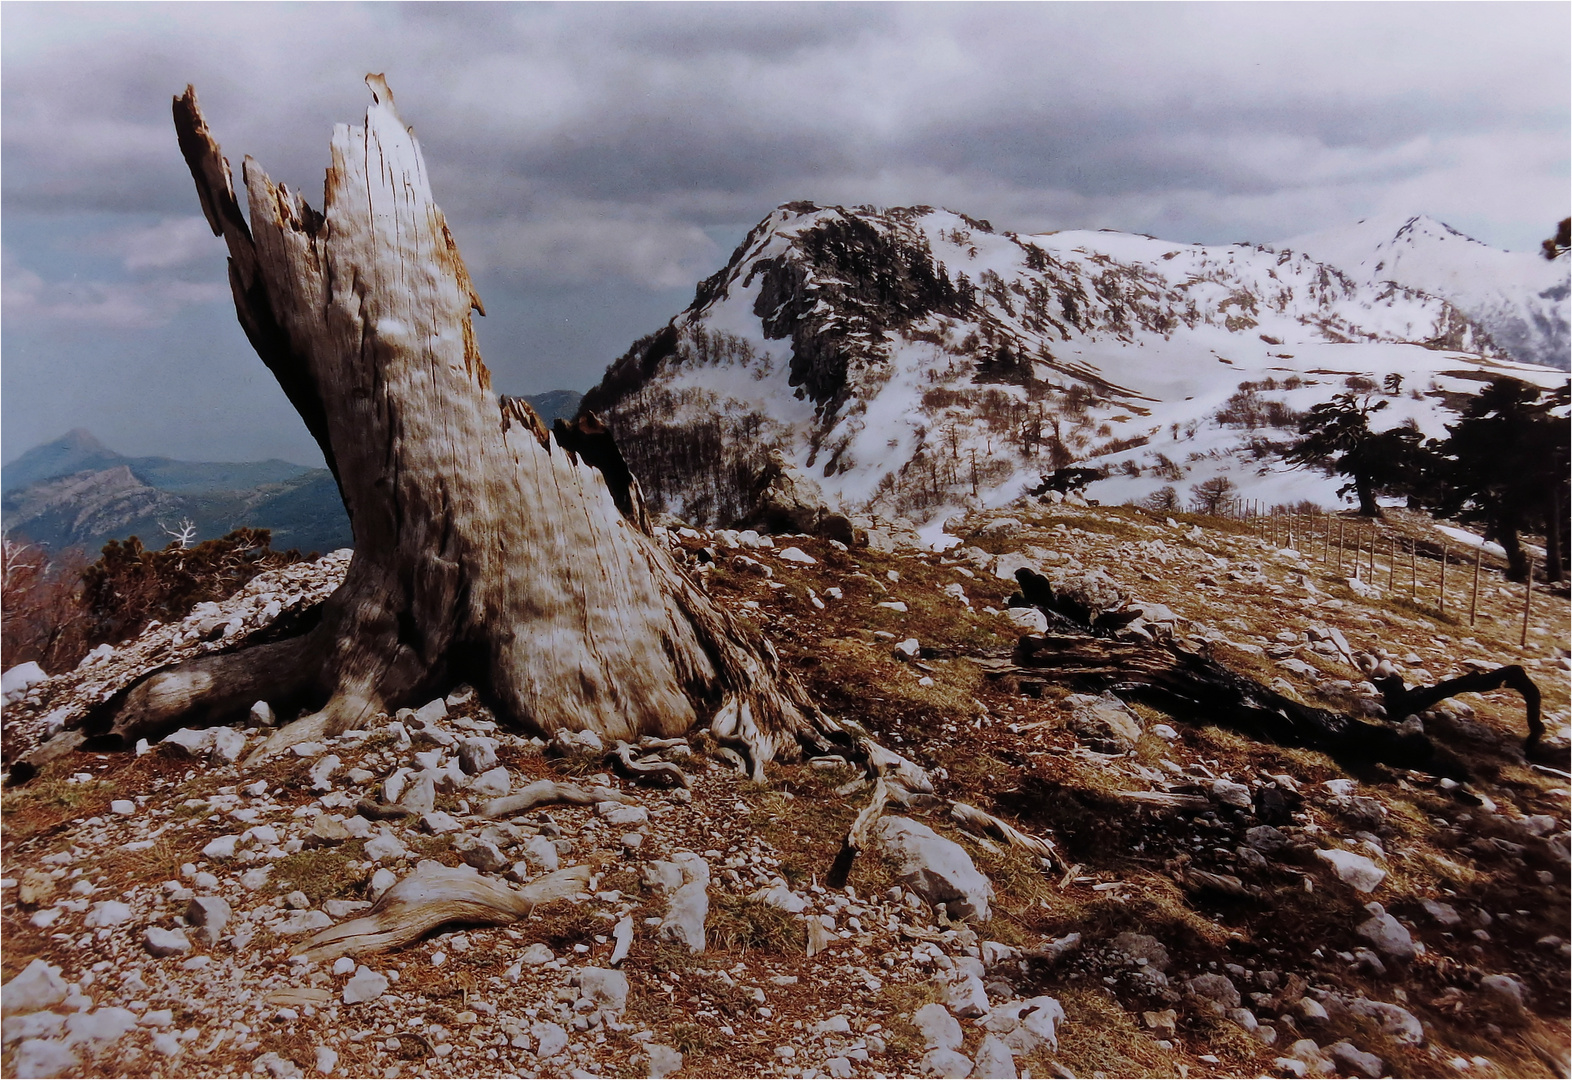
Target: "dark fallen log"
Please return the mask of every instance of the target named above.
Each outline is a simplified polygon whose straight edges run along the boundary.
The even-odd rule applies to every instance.
[[[1110,692],[1123,699],[1147,704],[1185,722],[1223,726],[1260,740],[1322,751],[1339,760],[1454,773],[1457,763],[1440,760],[1432,742],[1422,734],[1403,734],[1388,726],[1365,723],[1339,713],[1299,703],[1214,661],[1186,651],[1173,644],[1098,638],[1085,631],[1022,636],[1009,665],[995,665],[990,672],[993,676],[1041,677],[1051,671],[1054,683],[1087,693]]]
[[[1017,644],[1012,665],[992,665],[992,676],[1010,675],[1032,681],[1050,674],[1053,682],[1089,692],[1109,691],[1125,699],[1143,702],[1187,722],[1218,724],[1262,740],[1319,750],[1347,764],[1378,763],[1465,777],[1466,768],[1420,733],[1402,734],[1389,725],[1364,723],[1347,715],[1302,704],[1216,662],[1169,643],[1118,639],[1121,612],[1092,612],[1074,596],[1056,592],[1048,579],[1024,567],[1015,573],[1023,598],[1044,613],[1051,628],[1047,634],[1024,636]],[[1513,665],[1449,680],[1430,687],[1407,687],[1397,678],[1377,680],[1388,721],[1396,722],[1458,694],[1509,687],[1524,697],[1529,734],[1524,748],[1532,752],[1543,734],[1540,691],[1523,668]]]
[[[1524,699],[1528,732],[1524,747],[1525,754],[1532,753],[1545,732],[1541,714],[1541,692],[1521,666],[1512,665],[1488,671],[1476,672],[1427,687],[1407,687],[1401,678],[1394,676],[1372,680],[1383,695],[1383,704],[1388,720],[1398,721],[1426,710],[1446,699],[1468,692],[1483,692],[1505,687],[1516,690]]]

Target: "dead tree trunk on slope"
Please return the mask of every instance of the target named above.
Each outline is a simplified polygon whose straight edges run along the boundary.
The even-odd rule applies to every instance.
[[[126,740],[164,730],[195,715],[215,721],[261,697],[313,699],[318,708],[270,738],[263,752],[352,728],[462,677],[477,684],[501,718],[535,731],[592,730],[609,740],[678,735],[708,721],[718,737],[746,749],[756,771],[776,753],[856,739],[813,707],[794,680],[777,672],[773,649],[709,602],[647,531],[637,486],[613,493],[601,471],[553,438],[527,404],[494,395],[472,333],[471,308],[485,314],[429,185],[421,153],[380,75],[366,78],[374,99],[362,127],[336,126],[321,214],[247,158],[242,173],[250,214],[242,216],[225,161],[190,88],[174,102],[175,126],[208,222],[228,245],[230,278],[239,321],[321,448],[345,501],[356,543],[347,579],[324,604],[320,623],[303,637],[205,658],[156,674],[132,689],[111,730]]]

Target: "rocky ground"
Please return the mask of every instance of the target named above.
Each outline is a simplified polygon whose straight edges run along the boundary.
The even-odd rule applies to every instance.
[[[826,884],[849,827],[881,790],[839,758],[774,766],[752,783],[706,735],[634,749],[631,760],[675,766],[687,782],[655,787],[619,773],[608,747],[503,730],[467,687],[353,733],[248,768],[239,761],[276,719],[260,706],[248,726],[186,733],[125,753],[71,752],[5,793],[3,817],[5,1076],[942,1075],[946,1076],[1567,1075],[1569,947],[1567,596],[1539,593],[1520,648],[1521,592],[1488,563],[1474,621],[1459,567],[1446,613],[1435,607],[1433,562],[1415,588],[1378,542],[1375,573],[1335,569],[1335,548],[1233,522],[1061,504],[951,523],[964,544],[936,555],[896,525],[875,528],[867,548],[810,538],[672,531],[668,536],[720,603],[760,626],[830,714],[853,717],[933,776],[934,797],[891,802],[841,889]],[[1375,673],[1426,683],[1485,665],[1523,663],[1545,693],[1548,754],[1524,760],[1522,701],[1510,691],[1465,696],[1409,721],[1468,769],[1464,779],[1335,760],[999,672],[1034,611],[1006,608],[1019,564],[1112,591],[1144,609],[1133,633],[1168,635],[1304,702],[1372,715]],[[261,633],[334,587],[342,557],[259,577],[234,598],[89,659],[79,671],[16,690],[4,717],[8,758],[115,693],[145,669]],[[498,926],[453,919],[404,946],[352,957],[300,956],[331,927],[365,916],[388,890],[444,877],[438,867],[555,897]],[[1418,536],[1429,525],[1400,514],[1382,535]],[[982,835],[968,806],[1018,830]]]

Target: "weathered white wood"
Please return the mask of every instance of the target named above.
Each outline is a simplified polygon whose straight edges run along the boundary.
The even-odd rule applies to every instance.
[[[481,686],[503,720],[543,733],[591,729],[608,741],[677,736],[712,719],[717,739],[745,752],[754,775],[776,754],[864,742],[862,732],[824,718],[793,680],[780,674],[770,645],[712,604],[647,533],[635,484],[622,513],[602,472],[556,442],[526,403],[496,397],[474,341],[470,311],[484,311],[430,187],[421,153],[380,76],[367,76],[374,100],[361,127],[335,127],[322,214],[247,159],[243,171],[249,220],[240,212],[228,168],[190,89],[175,102],[176,127],[208,221],[229,247],[232,286],[240,323],[321,447],[343,495],[356,543],[345,584],[326,601],[321,622],[296,648],[291,680],[323,702],[320,710],[272,735],[254,757],[341,731],[440,688],[456,669]],[[148,731],[225,696],[213,673],[175,669],[134,699],[129,721]],[[223,671],[240,682],[251,678],[245,652],[223,660]]]
[[[575,805],[592,805],[608,801],[631,805],[637,805],[636,800],[614,789],[598,785],[587,788],[574,784],[544,779],[530,783],[520,791],[488,801],[481,810],[482,817],[499,818],[514,816],[541,805],[564,803]]]
[[[431,929],[444,924],[501,925],[524,919],[539,905],[586,891],[592,870],[587,864],[554,871],[519,889],[467,869],[452,868],[426,861],[388,890],[366,915],[320,931],[299,946],[295,953],[315,961],[388,950],[415,940]]]

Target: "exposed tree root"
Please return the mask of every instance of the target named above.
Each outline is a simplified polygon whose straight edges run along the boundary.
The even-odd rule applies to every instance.
[[[323,930],[307,939],[295,952],[313,961],[331,960],[344,955],[360,955],[395,948],[415,940],[433,928],[447,923],[500,925],[526,918],[538,905],[577,894],[586,890],[592,870],[587,864],[554,871],[517,890],[498,880],[465,869],[451,868],[427,861],[389,889],[365,916]]]

